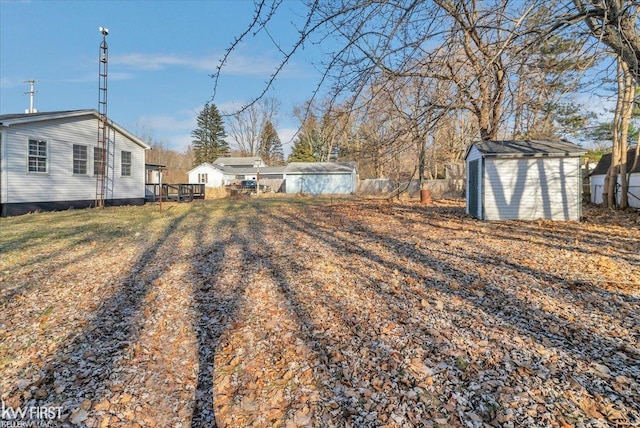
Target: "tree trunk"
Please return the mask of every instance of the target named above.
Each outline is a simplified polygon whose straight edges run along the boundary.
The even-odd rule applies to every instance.
[[[608,201],[609,208],[616,206],[617,193],[616,189],[618,182],[618,176],[621,186],[620,190],[621,192],[618,207],[624,209],[628,207],[628,182],[627,171],[628,131],[633,109],[633,101],[635,93],[635,88],[628,66],[622,58],[618,58],[618,74],[617,78],[618,86],[618,96],[615,113],[613,127],[613,137],[612,160],[609,172]]]

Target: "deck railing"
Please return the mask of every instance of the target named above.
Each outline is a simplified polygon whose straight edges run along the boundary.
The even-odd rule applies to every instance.
[[[145,200],[154,202],[160,200],[160,192],[162,188],[162,201],[192,202],[195,199],[204,199],[205,195],[205,184],[145,184]]]

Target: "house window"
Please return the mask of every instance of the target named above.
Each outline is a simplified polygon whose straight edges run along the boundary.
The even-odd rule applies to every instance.
[[[74,144],[73,147],[73,174],[87,174],[87,146]]]
[[[204,174],[198,174],[198,183],[208,183],[208,174],[206,173],[202,173]]]
[[[105,149],[94,147],[94,170],[93,175],[104,175],[105,173],[106,152]]]
[[[121,174],[123,177],[126,176],[131,176],[131,169],[132,163],[131,152],[127,151],[122,151],[121,154]]]
[[[34,140],[30,139],[28,143],[28,172],[47,173],[47,142],[42,140]]]

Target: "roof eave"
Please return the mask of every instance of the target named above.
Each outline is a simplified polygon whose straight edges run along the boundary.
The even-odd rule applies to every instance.
[[[92,109],[87,109],[81,110],[63,112],[30,116],[25,116],[17,118],[5,120],[0,125],[9,127],[8,126],[34,122],[60,119],[72,117],[89,116],[87,115],[93,116],[99,119],[100,117],[97,111]],[[120,126],[112,120],[108,119],[109,125],[146,150],[150,149],[151,147],[139,138]]]
[[[536,158],[557,157],[579,157],[585,155],[586,151],[582,152],[575,152],[553,153],[507,153],[509,154],[501,153],[493,153],[489,152],[487,153],[481,152],[483,157],[502,158],[528,158],[532,157]]]

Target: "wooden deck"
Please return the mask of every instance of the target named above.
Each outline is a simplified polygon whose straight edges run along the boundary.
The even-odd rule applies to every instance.
[[[190,202],[196,199],[204,199],[205,195],[205,184],[145,184],[145,200],[149,202],[160,201],[160,187],[162,187],[162,201]]]

